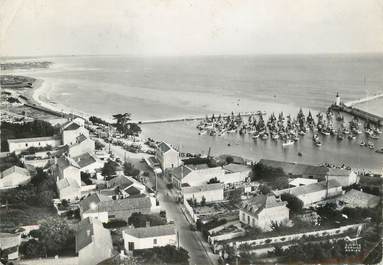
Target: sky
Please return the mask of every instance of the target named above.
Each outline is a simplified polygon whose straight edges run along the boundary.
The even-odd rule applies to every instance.
[[[343,53],[383,53],[383,0],[0,0],[0,56],[72,55],[88,54],[167,55],[272,54]]]

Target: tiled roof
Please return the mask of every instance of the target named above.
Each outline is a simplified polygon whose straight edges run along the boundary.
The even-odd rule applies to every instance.
[[[81,126],[74,122],[73,122],[68,126],[63,129],[67,131],[74,130],[75,130],[81,127]]]
[[[72,159],[68,157],[63,156],[57,159],[57,164],[58,168],[63,169],[68,168],[66,167],[72,166],[78,168],[80,168],[80,166]]]
[[[81,167],[79,168],[83,168],[96,162],[96,160],[92,155],[88,153],[84,153],[84,154],[74,157],[73,156],[73,160]]]
[[[164,142],[161,142],[158,146],[158,147],[162,153],[166,153],[168,151],[173,149],[170,145]]]
[[[134,183],[126,177],[124,176],[118,176],[112,179],[107,182],[107,185],[109,188],[118,186],[121,188],[119,189],[124,189],[132,185]]]
[[[135,187],[133,186],[131,186],[124,191],[130,195],[137,195],[141,193],[141,191]]]
[[[223,190],[224,186],[224,184],[222,183],[214,183],[212,184],[207,184],[199,186],[186,187],[182,187],[182,191],[184,194],[187,193],[192,193],[208,191],[217,190]]]
[[[83,212],[88,212],[86,211],[90,210],[92,204],[94,204],[96,205],[102,201],[108,200],[112,200],[110,198],[97,193],[93,193],[79,202],[80,207]]]
[[[11,139],[7,139],[8,143],[16,143],[33,142],[46,141],[55,140],[59,140],[62,138],[59,136],[49,136],[47,137],[41,137],[29,138]]]
[[[334,168],[329,168],[328,173],[329,176],[335,176],[342,177],[340,176],[349,177],[351,173],[351,170],[342,169]]]
[[[274,196],[259,195],[242,204],[243,205],[242,210],[254,216],[256,216],[264,209],[266,209],[276,207],[283,206],[287,204],[286,202],[282,201],[278,198],[278,199]]]
[[[182,165],[176,168],[171,169],[171,174],[179,180],[181,180],[186,176],[193,171],[193,170],[188,167],[184,165]]]
[[[234,173],[235,172],[243,172],[250,171],[251,169],[251,168],[245,165],[243,165],[231,163],[232,164],[224,165],[222,168],[226,170]]]
[[[301,175],[326,176],[328,172],[328,168],[327,167],[304,164],[290,162],[280,161],[274,160],[262,159],[258,162],[266,166],[274,168],[280,168],[283,170],[285,174],[290,175]]]
[[[74,189],[80,189],[80,187],[76,181],[70,178],[69,179],[65,178],[61,179],[57,182],[57,189],[60,191],[66,188],[70,187]]]
[[[379,196],[374,195],[353,189],[350,190],[350,191],[346,193],[341,197],[338,199],[352,206],[356,207],[360,206],[361,207],[366,207],[364,206],[370,207],[374,207],[379,204],[380,198]]]
[[[123,230],[125,233],[137,238],[159,237],[162,236],[171,235],[175,235],[176,233],[175,225],[173,224],[165,224],[167,225],[152,226],[148,227],[132,228],[125,229]]]
[[[87,139],[87,137],[85,135],[81,134],[80,135],[76,137],[76,143],[81,143]]]
[[[91,243],[99,244],[107,248],[112,249],[112,239],[109,230],[105,229],[100,221],[96,219],[92,218],[86,218],[79,223],[77,228],[76,235],[76,251],[77,253],[82,249],[89,245]]]
[[[27,169],[16,166],[13,166],[9,168],[0,173],[0,178],[3,178],[9,175],[14,173],[18,173],[26,176],[30,176],[30,174],[28,170]]]
[[[117,200],[108,200],[99,202],[98,205],[97,209],[93,209],[89,208],[87,212],[93,212],[97,211],[101,212],[126,211],[134,210],[147,209],[151,208],[151,202],[149,197],[128,197],[128,198]]]
[[[20,245],[21,241],[21,237],[20,234],[1,233],[0,234],[0,249],[4,250],[10,248]]]
[[[292,194],[296,196],[300,195],[307,194],[323,190],[326,190],[327,186],[327,185],[326,181],[321,181],[321,182],[310,184],[303,186],[295,187],[287,189],[274,191],[274,193],[278,196],[284,193],[288,193]],[[329,189],[337,187],[341,187],[341,185],[335,180],[329,180],[328,183],[328,187]]]
[[[178,179],[181,180],[192,172],[196,174],[196,178],[202,177],[206,174],[213,175],[215,174],[220,175],[223,171],[224,170],[220,167],[207,168],[199,169],[194,170],[187,166],[183,165],[182,166],[175,168],[171,171],[171,174]]]
[[[289,182],[289,185],[295,186],[306,185],[316,183],[319,181],[316,179],[300,178],[297,178],[293,179],[293,180]]]

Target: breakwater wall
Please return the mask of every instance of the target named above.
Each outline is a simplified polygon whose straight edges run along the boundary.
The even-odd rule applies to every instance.
[[[68,116],[65,113],[54,111],[50,109],[40,106],[34,104],[24,103],[25,106],[41,111],[46,113],[60,117],[64,117],[64,118]]]
[[[337,111],[341,111],[352,115],[364,120],[372,123],[379,126],[383,126],[383,117],[373,114],[355,107],[344,105],[346,104],[341,104],[340,106],[336,105],[331,105],[329,109],[332,110]]]
[[[187,121],[204,120],[206,117],[206,115],[204,116],[187,117],[181,118],[166,119],[152,120],[137,121],[132,121],[133,123],[144,124],[164,123],[174,122]],[[243,112],[239,113],[242,117],[247,117],[251,115],[266,115],[266,113],[264,112]],[[225,114],[220,113],[222,114],[217,114],[208,115],[208,117],[212,117],[212,115],[214,115],[216,118],[220,116],[223,118],[227,118],[227,117],[231,116],[231,114],[223,113]],[[239,115],[236,113],[235,112],[235,116]]]

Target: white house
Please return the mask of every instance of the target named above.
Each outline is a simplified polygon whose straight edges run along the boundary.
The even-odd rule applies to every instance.
[[[2,253],[2,258],[8,258],[8,260],[15,260],[19,258],[19,247],[21,243],[21,234],[0,233],[0,253]]]
[[[179,156],[179,152],[177,151],[172,147],[168,144],[164,142],[161,142],[158,146],[158,147],[156,151],[156,157],[160,163],[162,170],[168,169],[169,168],[173,168],[177,167],[181,165],[181,161]]]
[[[329,180],[328,182],[326,181],[310,184],[304,186],[300,186],[281,190],[273,191],[276,196],[280,196],[285,193],[289,193],[294,195],[298,198],[304,203],[303,207],[307,207],[314,203],[316,203],[332,197],[338,196],[343,194],[342,186],[335,180]]]
[[[260,195],[256,197],[251,199],[243,204],[239,211],[239,219],[241,223],[248,225],[251,227],[258,227],[265,231],[271,230],[272,223],[285,223],[289,221],[289,208],[285,207],[287,203],[282,201],[274,196]]]
[[[98,194],[93,194],[80,202],[80,214],[83,219],[90,217],[99,219],[101,222],[106,223],[113,219],[120,219],[128,221],[129,217],[134,213],[139,213],[147,214],[151,212],[156,206],[149,197],[145,196],[131,197],[126,198],[117,200],[113,200],[109,197]]]
[[[183,186],[199,186],[207,183],[211,179],[216,177],[219,181],[225,176],[225,171],[220,167],[208,168],[194,169],[189,166],[185,165],[181,165],[181,166],[174,169],[169,172],[171,178],[174,185],[179,189]]]
[[[9,168],[0,173],[0,189],[5,189],[14,188],[21,185],[24,185],[30,182],[31,178],[29,171],[27,169],[16,166],[13,166]]]
[[[78,118],[68,122],[61,127],[62,141],[63,145],[72,145],[76,143],[76,138],[81,135],[83,135],[88,138],[89,138],[89,132],[84,126],[84,122],[82,119]]]
[[[358,178],[356,173],[355,172],[350,170],[333,168],[329,168],[327,175],[328,179],[331,180],[335,180],[344,187],[347,186],[349,186],[358,182]]]
[[[59,197],[60,201],[64,199],[70,201],[75,201],[80,199],[81,197],[81,187],[76,181],[71,178],[64,178],[57,181],[56,184]]]
[[[153,226],[136,228],[132,228],[124,229],[122,233],[124,241],[125,250],[128,252],[135,250],[144,249],[148,249],[156,247],[162,247],[168,245],[175,245],[177,241],[176,230],[174,224],[167,224],[165,225]]]
[[[74,143],[68,147],[68,155],[71,157],[79,156],[85,153],[95,154],[95,142],[88,137],[82,134],[75,138]]]
[[[61,138],[58,136],[51,136],[47,137],[26,138],[18,139],[9,139],[7,140],[9,148],[9,152],[14,152],[17,154],[24,150],[25,150],[31,147],[45,147],[49,146],[54,147],[52,148],[57,147],[61,145]]]
[[[215,183],[213,184],[205,184],[200,186],[184,187],[181,188],[182,193],[185,200],[194,199],[198,202],[200,202],[204,197],[206,201],[207,202],[224,200],[224,184],[222,183]]]
[[[76,245],[76,253],[78,253],[79,259],[79,264],[84,265],[93,265],[112,257],[113,253],[113,247],[111,234],[109,230],[103,227],[102,223],[96,219],[86,218],[79,223],[76,233],[75,241]]]
[[[79,186],[81,186],[81,182],[80,167],[74,160],[68,157],[63,156],[61,157],[55,161],[55,165],[53,165],[52,172],[53,170],[53,174],[57,179],[58,180],[66,178],[67,179],[72,179],[77,182]]]

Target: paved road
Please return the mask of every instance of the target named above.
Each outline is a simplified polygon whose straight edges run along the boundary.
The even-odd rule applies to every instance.
[[[190,225],[183,213],[179,205],[172,197],[167,195],[169,191],[164,180],[159,177],[158,180],[158,197],[161,207],[167,212],[167,217],[174,221],[179,232],[180,246],[186,249],[189,253],[191,265],[213,265],[214,263],[207,253],[210,250],[204,247],[196,232],[190,230]],[[142,158],[147,155],[142,153],[134,154],[126,151],[119,146],[111,145],[111,151],[123,161],[125,154],[128,161],[132,163],[137,168],[141,170],[150,172],[150,178],[152,183],[155,183],[154,179],[154,175],[150,169],[148,168],[146,164],[141,162]],[[105,148],[109,148],[107,144]]]

